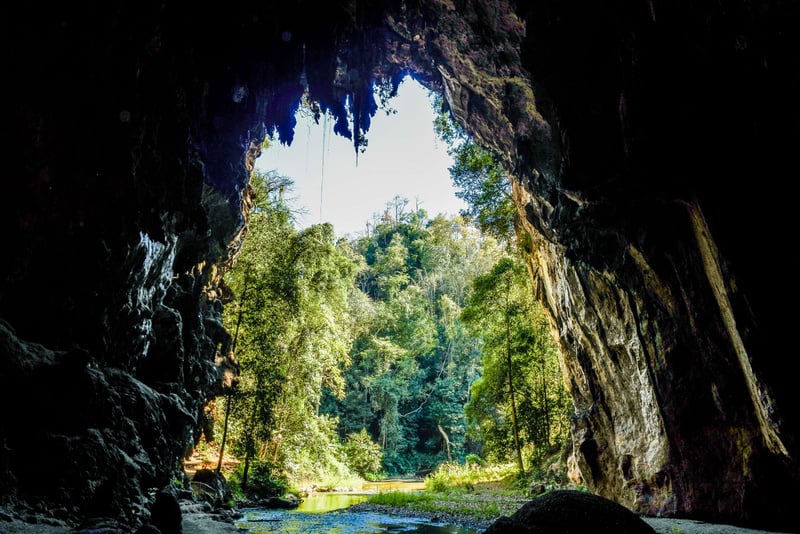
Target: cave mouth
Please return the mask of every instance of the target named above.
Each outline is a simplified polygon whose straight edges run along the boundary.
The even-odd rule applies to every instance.
[[[590,2],[578,9],[553,3],[468,0],[370,3],[341,0],[319,4],[265,2],[218,11],[197,5],[106,3],[43,10],[36,4],[15,3],[6,39],[11,138],[0,215],[6,239],[0,270],[0,368],[2,405],[18,407],[0,421],[0,497],[3,503],[30,503],[75,515],[108,515],[133,526],[147,520],[153,490],[168,486],[188,445],[204,422],[203,406],[219,392],[216,348],[230,341],[221,325],[219,277],[243,228],[241,204],[253,162],[268,131],[291,143],[304,84],[334,120],[334,133],[350,137],[357,150],[376,110],[373,80],[394,80],[410,72],[426,86],[441,92],[480,145],[498,153],[514,176],[516,204],[524,216],[533,269],[543,275],[536,290],[551,304],[570,360],[572,393],[577,405],[575,440],[591,435],[597,444],[596,464],[604,476],[594,491],[653,513],[686,514],[729,522],[792,525],[798,484],[798,414],[792,405],[794,380],[780,355],[796,353],[793,318],[783,304],[799,300],[792,280],[798,269],[798,258],[763,259],[787,250],[785,229],[795,227],[795,197],[763,177],[785,177],[798,144],[798,13],[793,2],[679,4],[648,2],[622,10]],[[708,268],[723,272],[722,283],[709,288]],[[571,296],[597,298],[589,308]],[[698,233],[711,245],[698,251]],[[137,373],[149,361],[148,380]],[[609,373],[609,365],[635,364]]]
[[[434,121],[442,100],[407,73],[400,81],[396,89],[388,94],[386,85],[376,84],[374,91],[379,107],[365,136],[367,144],[355,152],[351,140],[333,132],[334,117],[327,113],[314,117],[315,103],[309,102],[305,94],[295,114],[296,124],[291,144],[283,143],[277,134],[267,138],[269,144],[255,161],[254,168],[260,172],[276,172],[294,180],[290,199],[297,207],[297,223],[301,228],[314,223],[330,222],[339,237],[362,235],[378,223],[387,205],[397,197],[409,203],[408,209],[425,210],[430,216],[459,214],[467,207],[451,180],[449,169],[454,162],[448,146],[435,132]]]

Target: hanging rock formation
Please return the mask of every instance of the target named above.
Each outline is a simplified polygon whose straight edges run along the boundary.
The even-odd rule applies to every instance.
[[[587,487],[637,512],[776,527],[789,526],[798,487],[798,421],[789,366],[797,351],[791,335],[799,257],[793,251],[793,152],[800,141],[798,8],[795,2],[764,1],[678,2],[514,2],[499,0],[341,1],[300,2],[234,2],[212,8],[163,2],[108,2],[85,6],[18,6],[9,10],[4,37],[9,139],[0,214],[5,240],[0,272],[0,369],[6,415],[0,422],[0,502],[24,510],[46,510],[68,523],[106,515],[133,527],[147,522],[156,493],[180,472],[180,461],[203,427],[203,407],[217,392],[229,340],[219,320],[223,296],[218,283],[246,228],[243,214],[249,172],[267,132],[291,143],[296,109],[304,92],[337,120],[335,130],[361,149],[377,106],[371,88],[376,79],[395,85],[406,73],[445,95],[451,109],[482,145],[497,152],[507,166],[524,228],[529,267],[563,350],[563,367],[576,407],[573,428],[575,460]]]

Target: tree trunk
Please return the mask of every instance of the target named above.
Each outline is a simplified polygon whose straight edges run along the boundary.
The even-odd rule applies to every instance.
[[[216,469],[218,475],[221,471],[226,443],[227,437],[229,418],[234,397],[231,390],[227,395],[223,431],[220,448],[218,462]]]
[[[446,454],[448,461],[452,461],[451,454],[451,450],[450,441],[448,436],[440,424],[437,423],[437,428],[443,439],[445,447]]]
[[[543,403],[545,442],[548,450],[551,444],[550,441],[550,425],[551,423],[550,410],[547,393],[547,359],[545,354],[542,358],[542,369],[541,373],[542,377],[542,391]]]
[[[511,345],[510,318],[507,317],[506,324],[506,352],[508,371],[508,378],[509,390],[512,412],[512,420],[513,434],[519,470],[521,475],[525,474],[520,444],[518,426],[513,379],[513,370]],[[509,308],[509,294],[510,288],[507,288],[506,297],[506,312]]]
[[[228,430],[229,416],[233,399],[233,389],[227,395],[226,409],[224,421],[223,431],[216,473],[219,474],[222,466]],[[238,338],[238,334],[243,317],[243,304],[247,289],[249,277],[245,276],[242,293],[239,300],[239,306],[236,324],[232,343],[230,353],[235,355]]]
[[[249,429],[246,429],[245,450],[245,458],[241,483],[241,486],[243,490],[247,489],[249,471],[251,460],[255,451],[255,443],[256,423],[258,408],[258,399],[257,396],[253,399],[252,409],[249,420]],[[256,390],[260,387],[259,383]]]

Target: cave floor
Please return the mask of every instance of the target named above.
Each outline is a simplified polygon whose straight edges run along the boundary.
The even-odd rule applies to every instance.
[[[787,532],[760,530],[751,529],[721,524],[715,524],[683,519],[655,518],[645,518],[646,522],[654,529],[657,534],[792,534]],[[185,511],[183,515],[182,528],[182,534],[243,534],[240,530],[230,523],[221,521],[213,514],[200,511]],[[64,526],[52,526],[44,524],[35,524],[18,521],[0,521],[0,534],[68,534],[75,531],[65,531]]]

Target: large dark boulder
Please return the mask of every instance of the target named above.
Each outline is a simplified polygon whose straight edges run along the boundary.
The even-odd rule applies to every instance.
[[[182,512],[175,491],[164,489],[157,492],[154,502],[151,508],[151,517],[150,522],[152,526],[157,527],[161,534],[182,534]]]
[[[225,477],[215,471],[208,469],[200,469],[193,476],[191,482],[191,486],[195,499],[207,502],[214,508],[220,508],[229,506],[233,498]]]
[[[626,508],[608,499],[588,493],[572,490],[556,490],[528,502],[510,517],[501,517],[486,530],[485,534],[655,534],[654,530],[640,517]]]

